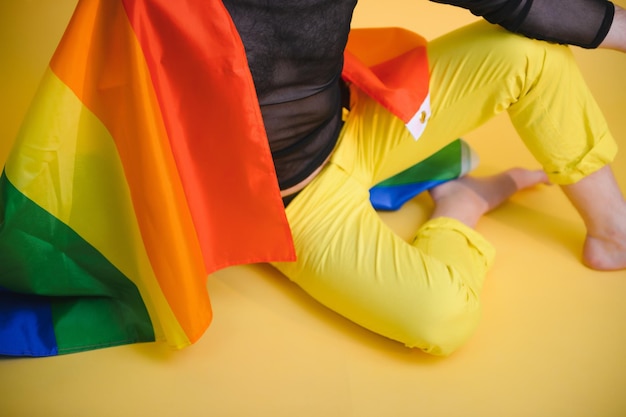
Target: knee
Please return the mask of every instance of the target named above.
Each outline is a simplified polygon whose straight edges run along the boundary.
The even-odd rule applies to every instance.
[[[574,62],[574,58],[569,47],[565,45],[534,39],[527,36],[509,31],[497,25],[488,24],[487,22],[482,21],[475,24],[476,28],[467,27],[471,35],[474,35],[477,49],[485,52],[492,56],[499,57],[505,62],[513,62],[523,64],[531,64],[535,62],[541,62],[546,59],[550,60],[554,59],[558,61],[565,60]]]
[[[527,89],[535,85],[539,78],[557,79],[567,70],[576,66],[575,60],[571,50],[568,46],[528,38],[522,35],[514,34],[510,34],[508,41],[504,42],[503,49],[512,61],[517,63],[518,67],[523,69],[527,79]]]
[[[482,33],[478,40],[479,48],[487,52],[494,62],[512,71],[531,77],[529,81],[532,85],[532,79],[536,76],[544,75],[551,72],[556,76],[565,68],[572,65],[576,65],[573,54],[568,46],[540,40],[533,39],[523,35],[510,32],[500,27],[494,27]],[[494,31],[499,32],[494,35]]]
[[[412,313],[402,325],[403,341],[408,347],[418,348],[427,353],[439,356],[448,356],[460,348],[470,339],[478,325],[481,314],[481,307],[477,297],[472,293],[465,296],[457,296],[446,299],[438,298],[433,302],[420,305],[413,314]]]

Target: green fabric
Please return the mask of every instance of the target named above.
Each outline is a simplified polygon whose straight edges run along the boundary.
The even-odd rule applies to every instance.
[[[457,178],[461,175],[462,167],[461,159],[463,143],[461,140],[456,140],[428,158],[392,177],[376,185],[376,187],[384,187],[435,181],[442,180],[449,180],[453,178]]]
[[[140,294],[135,285],[95,249],[66,225],[34,203],[15,188],[3,172],[0,178],[0,286],[10,291],[47,297],[52,308],[53,322],[60,354],[82,350],[128,343],[155,340],[150,319]]]

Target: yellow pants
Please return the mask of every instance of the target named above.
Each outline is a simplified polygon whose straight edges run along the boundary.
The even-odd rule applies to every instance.
[[[352,106],[331,161],[308,187],[294,199],[286,210],[293,234],[298,260],[294,263],[277,263],[276,267],[320,302],[351,320],[377,333],[433,354],[447,355],[462,345],[471,335],[478,324],[481,307],[479,299],[483,281],[494,256],[494,249],[481,235],[456,220],[443,218],[428,221],[416,233],[412,242],[405,242],[383,223],[369,202],[369,187],[415,164],[502,111],[508,112],[521,138],[556,184],[572,183],[610,162],[616,153],[616,145],[596,104],[586,86],[567,47],[526,39],[480,21],[436,40],[429,45],[432,116],[422,137],[416,142],[401,122],[359,91],[352,90]]]

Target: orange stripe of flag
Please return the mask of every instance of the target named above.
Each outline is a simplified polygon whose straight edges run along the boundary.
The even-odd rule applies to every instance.
[[[200,337],[211,320],[210,305],[206,291],[206,275],[196,234],[179,178],[149,73],[141,50],[121,3],[117,1],[81,1],[61,43],[50,64],[51,68],[57,75],[102,122],[110,132],[115,142],[124,168],[144,243],[158,281],[176,317],[192,342]]]
[[[163,114],[170,141],[209,272],[233,264],[278,260],[287,261],[295,258],[290,232],[285,215],[256,94],[242,43],[226,9],[221,1],[203,1],[181,2],[169,0],[123,0],[132,26],[142,46]]]

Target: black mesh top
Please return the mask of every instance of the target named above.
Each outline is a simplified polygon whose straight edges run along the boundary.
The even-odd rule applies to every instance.
[[[297,184],[307,177],[325,160],[335,145],[341,125],[342,88],[340,78],[343,62],[343,51],[346,43],[353,11],[357,0],[223,0],[242,39],[257,93],[280,188],[285,189]],[[613,3],[603,0],[430,0],[463,7],[493,23],[499,24],[508,29],[531,37],[590,48],[598,46],[605,37],[612,22],[614,11]]]
[[[280,188],[285,189],[298,184],[318,168],[334,148],[341,125],[341,98],[340,79],[343,63],[343,53],[356,0],[224,0],[225,5],[231,15],[243,42],[256,90],[278,178]]]

